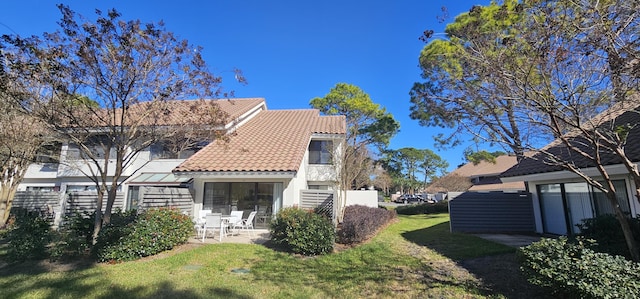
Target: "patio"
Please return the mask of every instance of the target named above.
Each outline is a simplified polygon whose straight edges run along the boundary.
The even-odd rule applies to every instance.
[[[255,229],[251,235],[246,231],[242,231],[236,234],[226,236],[222,238],[222,242],[218,239],[217,230],[215,235],[210,235],[205,239],[204,244],[226,243],[249,244],[262,244],[270,239],[269,232],[267,229]],[[195,235],[189,238],[189,243],[196,243],[203,244],[201,236],[200,238]]]

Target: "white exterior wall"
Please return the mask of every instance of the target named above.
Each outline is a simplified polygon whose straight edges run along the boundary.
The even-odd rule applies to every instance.
[[[378,192],[375,190],[346,190],[346,206],[357,205],[361,205],[369,207],[378,208]]]
[[[583,180],[576,177],[571,178],[565,171],[563,177],[555,177],[559,174],[551,175],[549,176],[553,179],[531,181],[527,182],[529,190],[532,195],[532,200],[534,215],[536,229],[536,233],[542,233],[544,232],[540,199],[537,187],[538,185],[566,183],[587,183]],[[625,180],[626,190],[631,211],[631,215],[636,215],[640,214],[640,204],[635,197],[635,185],[630,175],[611,174],[611,180]],[[601,179],[600,177],[592,176],[597,179]]]

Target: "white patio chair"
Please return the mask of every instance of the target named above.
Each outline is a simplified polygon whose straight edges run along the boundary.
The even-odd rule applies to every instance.
[[[254,227],[253,223],[255,216],[257,213],[257,211],[252,211],[246,219],[243,219],[233,227],[242,229],[247,230],[250,236],[251,236],[254,231]]]
[[[245,212],[241,211],[231,211],[231,213],[228,222],[228,227],[231,228],[235,228],[236,226],[237,225],[241,223],[243,214]]]
[[[197,236],[199,238],[203,230],[203,227],[205,223],[205,219],[206,215],[211,213],[211,210],[200,210],[198,213],[198,217],[194,219],[195,224],[194,225],[194,229],[196,230]]]
[[[225,223],[222,219],[222,213],[213,213],[211,214],[207,214],[205,218],[206,220],[203,226],[202,238],[202,242],[204,242],[206,237],[207,231],[209,229],[213,231],[213,235],[215,235],[215,230],[218,229],[219,231],[219,240],[222,241],[222,238],[226,231],[225,227]]]

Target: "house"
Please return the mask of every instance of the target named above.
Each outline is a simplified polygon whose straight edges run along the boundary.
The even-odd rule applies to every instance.
[[[194,216],[203,208],[228,212],[232,210],[258,210],[264,221],[282,208],[292,206],[304,206],[301,197],[305,196],[304,189],[314,194],[323,192],[331,194],[336,178],[335,165],[339,156],[335,151],[344,140],[346,125],[344,116],[321,116],[318,110],[312,109],[291,110],[268,110],[264,99],[260,98],[219,100],[219,106],[229,117],[228,123],[216,129],[223,130],[230,136],[229,142],[214,141],[179,153],[167,153],[161,144],[154,144],[138,154],[131,166],[124,170],[114,209],[144,209],[161,206],[175,206]],[[60,147],[60,163],[45,161],[30,166],[14,201],[14,207],[40,208],[47,206],[56,212],[56,224],[61,220],[61,216],[76,211],[90,211],[95,209],[95,184],[83,174],[90,167],[74,149],[73,144],[63,143]],[[174,109],[180,109],[181,104],[189,101],[173,101]]]
[[[233,209],[246,210],[256,210],[271,215],[283,207],[303,206],[301,191],[310,189],[317,190],[331,190],[336,180],[333,149],[338,148],[340,143],[344,141],[346,123],[344,116],[321,116],[318,110],[264,110],[240,128],[228,144],[213,143],[197,153],[174,169],[174,174],[178,177],[193,179],[196,209],[206,209],[219,210],[225,213]]]
[[[469,162],[451,172],[451,175],[457,175],[469,178],[472,184],[468,191],[506,191],[510,192],[515,191],[524,191],[525,187],[524,182],[520,181],[508,182],[502,182],[500,179],[500,174],[517,164],[517,160],[515,155],[502,155],[495,158],[495,163],[483,160],[476,164]]]
[[[591,218],[604,214],[611,214],[614,210],[606,197],[598,190],[589,185],[574,173],[566,170],[555,163],[550,162],[540,153],[532,157],[528,157],[502,174],[500,179],[505,182],[525,181],[532,194],[536,233],[563,235],[571,235],[579,232],[577,225],[582,219]],[[599,152],[602,158],[602,163],[614,183],[619,204],[622,211],[631,216],[638,215],[640,211],[640,205],[635,198],[635,191],[638,187],[618,156],[605,150]],[[552,153],[562,161],[566,161],[574,165],[586,174],[596,179],[602,179],[593,162],[578,154],[569,151],[566,146],[556,140],[542,149]],[[620,109],[597,116],[592,123],[597,126],[625,124],[638,124],[640,120],[639,109],[634,110]],[[640,127],[631,127],[624,150],[627,156],[637,165],[640,160]],[[574,144],[581,144],[581,137],[578,133],[572,136]]]

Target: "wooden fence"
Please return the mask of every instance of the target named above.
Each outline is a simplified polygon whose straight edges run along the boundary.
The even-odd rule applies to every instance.
[[[505,192],[466,192],[456,196],[449,195],[450,200],[449,202],[450,224],[452,232],[502,233],[535,233],[535,226],[532,199],[530,193],[524,192],[511,193]]]
[[[301,190],[300,195],[300,207],[306,209],[317,209],[319,213],[327,216],[331,219],[335,220],[335,209],[334,204],[335,192],[328,190]]]

